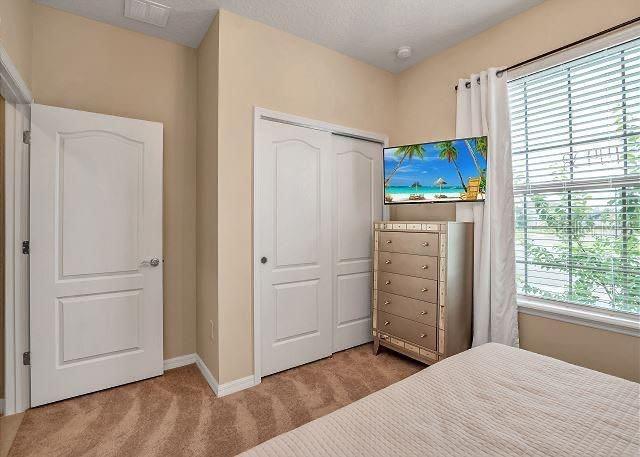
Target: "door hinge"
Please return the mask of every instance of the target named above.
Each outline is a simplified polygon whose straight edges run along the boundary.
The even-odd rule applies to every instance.
[[[31,364],[31,362],[30,351],[23,353],[23,365],[30,366]]]
[[[30,254],[30,241],[27,240],[22,242],[22,253],[26,255]]]
[[[29,145],[31,144],[31,132],[29,131],[23,131],[23,143]]]

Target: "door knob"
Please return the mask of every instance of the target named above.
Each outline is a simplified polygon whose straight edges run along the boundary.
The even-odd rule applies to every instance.
[[[429,245],[429,243],[427,242],[423,242],[422,245],[424,247],[428,247]]]
[[[423,288],[422,287],[421,292],[426,292],[429,290],[427,288]]]
[[[428,265],[423,265],[421,268],[424,270],[428,269]]]
[[[392,281],[389,280],[385,281],[386,286],[387,285],[390,285],[392,283],[390,282]]]
[[[384,305],[389,305],[391,302],[392,301],[386,300],[384,301]]]
[[[388,244],[391,244],[393,242],[390,240],[386,240],[387,245]]]
[[[260,261],[262,264],[266,264],[268,260],[266,257],[262,257]]]
[[[149,260],[143,260],[140,265],[143,266],[149,266],[156,267],[160,264],[160,260],[157,258],[153,258]]]
[[[385,264],[391,264],[391,260],[387,260],[386,259]]]

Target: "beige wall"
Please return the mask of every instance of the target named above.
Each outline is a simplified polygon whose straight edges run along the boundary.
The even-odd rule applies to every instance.
[[[164,352],[166,358],[195,352],[195,256],[195,220],[196,102],[197,63],[195,50],[166,41],[136,33],[42,6],[34,5],[33,73],[32,90],[37,103],[160,122],[164,124]]]
[[[220,382],[226,382],[253,374],[252,305],[252,141],[253,107],[257,106],[380,133],[386,133],[393,120],[393,108],[395,104],[394,75],[278,30],[222,10],[220,16],[219,144],[218,159],[219,176],[218,225],[218,290],[220,357]]]
[[[0,279],[0,308],[0,398],[4,398],[5,371],[5,317],[5,283],[3,279],[5,276],[5,262],[6,256],[4,243],[0,247]],[[5,180],[5,101],[0,95],[0,189],[4,189]],[[0,239],[5,239],[5,202],[3,197],[0,201]],[[5,196],[4,191],[0,191],[0,195]]]
[[[640,0],[548,0],[543,3],[480,34],[430,58],[400,74],[397,81],[397,102],[396,109],[399,114],[391,134],[391,144],[406,144],[454,137],[456,100],[454,86],[457,79],[493,66],[508,66],[621,23],[640,15]],[[520,315],[521,347],[559,358],[564,360],[635,380],[640,379],[640,339],[619,334],[537,317]],[[455,219],[454,205],[439,204],[420,208],[397,207],[392,210],[392,219]]]
[[[217,16],[198,50],[198,99],[197,142],[197,261],[197,307],[196,311],[197,325],[197,352],[215,378],[219,380],[218,333],[218,166],[218,97],[219,19]],[[213,338],[211,336],[211,321],[214,325]]]
[[[28,86],[31,87],[32,67],[32,4],[31,0],[0,0],[0,45],[6,50],[21,76]]]
[[[640,343],[637,337],[607,331],[521,313],[519,317],[521,348],[556,358],[575,364],[631,380],[640,383]]]

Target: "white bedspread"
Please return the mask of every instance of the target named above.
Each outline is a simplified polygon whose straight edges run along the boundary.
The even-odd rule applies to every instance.
[[[486,344],[445,360],[410,377],[325,416],[270,440],[243,454],[247,456],[453,456],[543,455],[548,456],[594,456],[599,455],[640,456],[640,384],[635,383],[522,350],[496,344]]]

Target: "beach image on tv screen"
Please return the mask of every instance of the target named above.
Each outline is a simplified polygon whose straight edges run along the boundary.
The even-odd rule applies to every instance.
[[[472,201],[483,200],[486,190],[487,148],[486,136],[477,138],[460,139],[388,148],[384,149],[384,178],[385,204],[401,203],[449,202]]]

